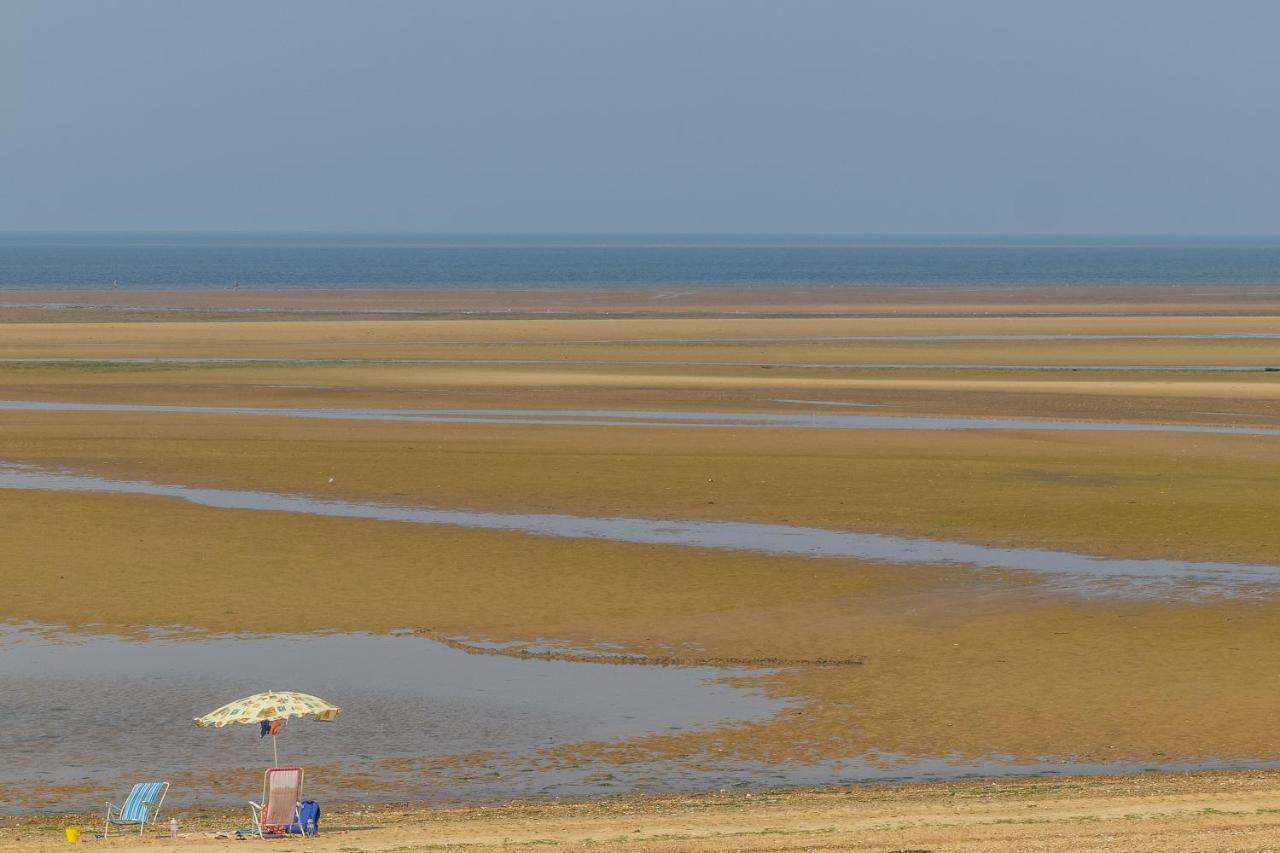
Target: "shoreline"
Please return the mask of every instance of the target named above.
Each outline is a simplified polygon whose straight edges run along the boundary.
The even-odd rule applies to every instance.
[[[708,793],[502,801],[480,805],[437,807],[427,800],[368,805],[322,803],[321,835],[305,844],[312,850],[357,851],[540,847],[645,850],[776,850],[780,849],[949,850],[993,851],[1051,849],[1165,850],[1268,849],[1280,831],[1280,770],[1254,770],[1017,779],[982,779]],[[249,809],[190,808],[180,813],[162,810],[156,830],[103,842],[92,839],[99,819],[97,814],[0,816],[0,850],[41,850],[64,847],[63,826],[82,825],[90,843],[125,849],[218,850],[233,842],[205,835],[246,825]],[[167,822],[171,815],[179,820],[180,838],[170,840]]]

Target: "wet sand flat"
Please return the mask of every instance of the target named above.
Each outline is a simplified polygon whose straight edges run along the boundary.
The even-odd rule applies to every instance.
[[[136,354],[108,342],[95,348],[48,348],[30,356],[13,349],[0,363],[83,362],[155,364],[294,365],[312,364],[405,366],[414,368],[460,366],[644,369],[659,373],[689,368],[717,373],[716,368],[803,370],[1025,370],[1074,369],[1078,371],[1143,369],[1193,372],[1232,368],[1236,371],[1274,368],[1276,335],[1259,333],[1255,335],[1146,337],[1128,335],[1097,338],[1066,337],[1017,339],[999,335],[970,338],[930,337],[918,341],[860,336],[846,340],[798,337],[779,340],[726,340],[506,342],[487,343],[432,340],[389,343],[385,345],[321,345],[308,340],[287,348],[277,340],[265,345],[246,340],[233,349],[162,343]],[[1167,351],[1170,339],[1179,350]]]
[[[0,362],[0,392],[6,399],[239,406],[307,405],[317,408],[508,408],[646,411],[804,411],[838,403],[873,404],[889,413],[1001,415],[1023,417],[1088,416],[1092,408],[1099,419],[1144,420],[1148,412],[1177,414],[1178,420],[1230,423],[1232,413],[1275,414],[1279,372],[1254,363],[1238,370],[1203,364],[1160,370],[1109,364],[1095,370],[1088,368],[982,365],[853,365],[625,364],[448,360],[435,363],[126,363],[92,360],[83,362]]]
[[[1280,374],[990,371],[944,366],[965,358],[1012,364],[1269,364],[1280,345],[1266,337],[1280,328],[1265,295],[1217,302],[1224,313],[1166,317],[1109,293],[1087,311],[1066,301],[947,297],[954,317],[785,319],[733,316],[722,293],[699,306],[719,317],[608,318],[589,298],[577,304],[593,316],[561,319],[285,319],[88,322],[78,309],[49,309],[57,322],[0,324],[0,356],[19,359],[78,358],[82,363],[0,363],[0,399],[82,404],[477,411],[625,412],[754,413],[775,419],[756,429],[737,425],[332,421],[205,411],[0,411],[0,462],[115,480],[292,494],[429,509],[774,524],[1111,557],[1280,565],[1274,520],[1280,503],[1280,438],[1229,433],[1230,428],[1280,429]],[[695,774],[701,762],[733,761],[807,770],[816,781],[843,779],[841,761],[909,773],[929,761],[1010,769],[1048,760],[1098,764],[1268,761],[1275,756],[1271,702],[1280,600],[1266,583],[1233,595],[1078,596],[1026,572],[650,544],[208,507],[158,495],[0,489],[6,534],[0,619],[145,637],[158,626],[185,634],[419,631],[448,641],[516,643],[572,660],[608,651],[668,662],[730,666],[774,662],[773,671],[740,677],[790,706],[768,719],[550,747],[537,756],[543,767],[674,762]],[[1105,432],[1003,428],[976,432],[794,427],[787,416],[832,416],[833,409],[861,416],[977,417],[1207,426],[1219,433]],[[539,357],[547,364],[109,364],[104,358],[451,358]],[[754,364],[857,359],[937,362],[919,370],[762,368]],[[305,608],[267,608],[247,593],[264,581],[307,592]],[[930,335],[1188,335],[1155,339],[927,340]],[[394,298],[341,293],[329,308],[420,308]],[[906,335],[906,340],[733,341],[729,339]],[[256,307],[300,309],[295,295],[255,296]],[[1015,302],[1024,317],[975,316]],[[942,306],[905,298],[878,308]],[[746,309],[780,304],[745,293]]]
[[[7,460],[116,478],[201,487],[256,490],[449,509],[772,523],[968,541],[1008,547],[1044,547],[1104,555],[1269,563],[1280,559],[1271,530],[1280,462],[1275,438],[1248,435],[978,431],[950,432],[569,426],[333,421],[227,415],[0,411]]]
[[[902,361],[901,351],[932,343],[934,354],[949,351],[959,360],[982,361],[994,352],[993,342],[1029,353],[1050,342],[1063,354],[1071,343],[1126,345],[1133,351],[1158,350],[1160,341],[1183,335],[1193,351],[1217,348],[1257,356],[1259,340],[1247,335],[1275,335],[1280,329],[1272,316],[1181,317],[1105,317],[794,319],[739,317],[690,319],[586,319],[356,320],[183,321],[7,324],[0,357],[204,356],[209,357],[390,358],[474,356],[489,350],[495,357],[604,355],[677,359],[724,351],[727,361],[780,348],[784,357],[802,361],[865,360],[881,350],[885,361]],[[1055,336],[1046,341],[1024,336]],[[559,353],[546,347],[571,347]],[[1074,342],[1070,336],[1090,336]]]
[[[902,756],[1058,756],[1092,760],[1248,759],[1267,754],[1273,737],[1269,700],[1275,600],[1237,599],[1209,603],[1121,600],[1084,602],[1037,594],[1035,584],[924,568],[916,572],[867,564],[533,537],[519,534],[201,508],[161,498],[4,492],[0,501],[11,525],[4,583],[20,592],[6,600],[6,616],[50,624],[72,622],[81,629],[143,632],[160,624],[188,630],[289,632],[427,629],[434,635],[493,640],[551,641],[708,663],[780,659],[797,662],[777,675],[757,678],[773,695],[803,702],[803,713],[785,713],[766,722],[566,751],[562,760],[599,759],[623,762],[709,755],[769,762],[816,761],[882,752]],[[266,580],[284,589],[308,589],[306,608],[266,608],[245,594]],[[843,658],[864,661],[853,668],[800,665]],[[191,576],[201,578],[198,594],[180,594]]]
[[[789,524],[767,524],[739,521],[648,518],[557,513],[504,512],[418,507],[401,503],[353,501],[304,494],[200,487],[151,481],[115,479],[8,463],[0,464],[0,490],[160,497],[214,509],[376,521],[381,523],[513,532],[551,538],[693,548],[839,560],[856,560],[910,567],[936,565],[984,574],[993,572],[1020,573],[1045,584],[1045,591],[1068,596],[1115,598],[1178,598],[1202,601],[1219,598],[1263,596],[1280,588],[1280,565],[1150,558],[1129,559],[1038,548],[998,548],[955,540],[900,536]]]

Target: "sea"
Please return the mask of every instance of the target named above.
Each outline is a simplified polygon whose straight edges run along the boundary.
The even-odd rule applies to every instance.
[[[121,288],[133,289],[490,287],[499,288],[790,286],[805,287],[892,286],[941,287],[1194,284],[1280,284],[1280,237],[1149,237],[725,235],[476,234],[466,235],[358,234],[21,233],[0,233],[0,289]]]

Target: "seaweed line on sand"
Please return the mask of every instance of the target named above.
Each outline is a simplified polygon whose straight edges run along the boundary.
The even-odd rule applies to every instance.
[[[657,656],[653,655],[557,650],[534,650],[523,646],[507,647],[486,646],[445,635],[428,628],[417,628],[413,633],[452,648],[471,654],[493,655],[521,659],[610,664],[681,667],[712,666],[788,667],[803,666],[856,666],[865,664],[865,657],[824,658]]]

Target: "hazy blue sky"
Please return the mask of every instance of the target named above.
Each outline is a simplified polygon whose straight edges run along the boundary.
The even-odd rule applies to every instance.
[[[297,2],[144,0],[2,0],[0,15],[0,229],[300,229],[445,231],[1082,232],[1280,232],[1279,2],[922,2],[694,0],[510,0]]]

